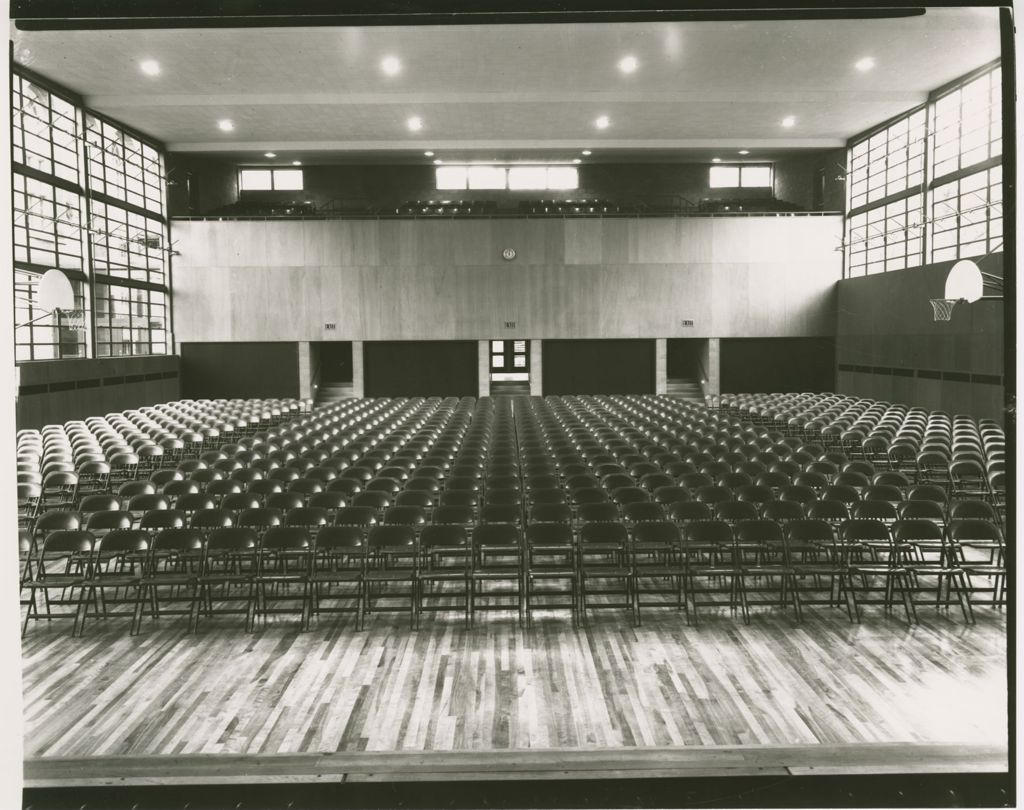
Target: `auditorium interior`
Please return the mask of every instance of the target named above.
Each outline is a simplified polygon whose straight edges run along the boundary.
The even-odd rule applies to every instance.
[[[76,18],[31,0],[11,4],[9,266],[3,300],[13,381],[3,445],[16,457],[17,563],[9,546],[5,593],[9,740],[0,746],[6,806],[69,808],[1011,806],[1015,803],[1014,590],[1015,327],[1015,167],[1013,15],[999,6],[715,11],[484,13],[418,15],[405,8],[262,16],[247,4],[212,4],[196,14],[84,9]]]

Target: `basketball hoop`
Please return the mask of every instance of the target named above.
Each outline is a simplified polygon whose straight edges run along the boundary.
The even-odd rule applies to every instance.
[[[966,299],[930,299],[933,309],[934,321],[950,321],[953,308],[956,304]]]
[[[67,276],[60,269],[50,269],[41,275],[35,285],[35,295],[26,302],[31,306],[42,313],[26,323],[16,324],[14,328],[20,328],[50,317],[55,313],[68,319],[69,328],[84,328],[84,312],[75,308],[75,299],[73,287]],[[69,326],[76,322],[77,326]]]
[[[81,309],[56,309],[59,319],[59,324],[63,327],[68,329],[80,331],[85,329],[85,312]]]
[[[930,298],[933,309],[934,322],[950,322],[953,308],[958,303],[962,302],[972,304],[984,300],[1002,300],[1003,284],[1002,278],[993,274],[982,272],[974,260],[964,259],[954,263],[945,280],[945,298]],[[996,294],[986,294],[987,291]]]

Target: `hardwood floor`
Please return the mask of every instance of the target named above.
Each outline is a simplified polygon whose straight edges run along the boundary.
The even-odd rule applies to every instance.
[[[508,615],[495,613],[468,629],[453,614],[425,617],[419,630],[410,630],[406,617],[376,616],[358,633],[350,619],[322,619],[304,634],[285,616],[253,635],[243,632],[240,620],[225,618],[205,622],[198,635],[187,635],[183,620],[146,621],[141,636],[129,637],[124,620],[91,623],[82,639],[71,639],[66,624],[35,622],[22,643],[26,760],[41,758],[314,754],[320,752],[481,752],[532,749],[636,749],[670,746],[835,746],[876,743],[946,743],[1006,748],[1006,616],[992,609],[979,609],[977,625],[963,625],[958,613],[922,608],[917,627],[869,610],[862,625],[850,625],[841,611],[809,610],[802,626],[778,610],[756,610],[749,627],[724,612],[703,614],[699,627],[688,626],[674,610],[648,611],[640,628],[611,610],[575,630],[564,615],[540,616],[530,629],[520,629]]]

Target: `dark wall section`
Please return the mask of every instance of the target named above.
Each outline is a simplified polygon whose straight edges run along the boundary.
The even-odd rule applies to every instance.
[[[20,377],[16,409],[17,429],[37,429],[47,424],[53,424],[171,401],[180,398],[179,377],[179,358],[175,355],[138,357],[64,360],[26,363],[19,366]]]
[[[378,341],[363,343],[365,397],[418,396],[478,396],[478,354],[477,343],[473,341]]]
[[[775,193],[777,198],[796,205],[805,210],[845,211],[845,178],[846,150],[841,148],[833,150],[817,150],[779,161],[775,165]]]
[[[310,165],[304,167],[304,190],[283,192],[245,192],[244,200],[259,202],[309,201],[318,208],[390,208],[411,200],[431,200],[441,196],[469,200],[510,200],[513,207],[516,200],[597,198],[623,204],[636,203],[677,207],[686,203],[697,205],[703,200],[754,200],[772,198],[772,190],[751,188],[713,189],[708,186],[710,163],[645,163],[641,164],[597,164],[580,167],[580,188],[572,191],[461,191],[440,193],[436,190],[434,166],[396,165]],[[169,157],[174,185],[169,190],[169,211],[172,216],[202,215],[238,200],[237,166],[229,162],[180,154]],[[830,183],[840,173],[833,160],[844,161],[843,150],[814,150],[803,156],[776,162],[774,195],[779,199],[810,209],[813,198],[813,178],[817,165],[830,165]],[[824,210],[842,210],[842,188],[831,196]]]
[[[299,397],[298,348],[295,342],[225,342],[221,343],[181,343],[181,395],[186,398],[282,398]]]
[[[945,279],[953,261],[845,280],[838,283],[837,363],[839,393],[887,400],[931,409],[967,413],[979,418],[1003,419],[1005,370],[1004,301],[983,301],[955,306],[950,322],[935,322],[929,298],[944,298]],[[1005,269],[1002,252],[976,260],[982,271],[1002,277]]]
[[[835,390],[835,341],[831,338],[758,338],[726,339],[720,340],[720,381],[722,393],[757,392],[822,392]]]
[[[321,384],[349,382],[353,382],[353,347],[351,341],[324,341],[310,343],[311,363],[314,379],[318,378]]]
[[[669,338],[666,342],[666,370],[668,379],[698,379],[704,377],[705,371],[702,367],[702,358],[707,350],[708,338]]]
[[[199,215],[233,203],[238,199],[237,167],[226,161],[180,153],[167,155],[168,197],[168,210],[171,215],[178,216]]]
[[[638,394],[655,392],[655,340],[543,340],[542,345],[542,382],[544,394]]]

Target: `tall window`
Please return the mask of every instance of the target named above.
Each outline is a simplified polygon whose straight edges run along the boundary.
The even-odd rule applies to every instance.
[[[1002,248],[1002,208],[1000,67],[996,64],[934,95],[927,106],[906,113],[894,122],[850,142],[847,181],[849,194],[846,236],[846,277],[910,268],[933,262],[984,255]]]
[[[16,358],[17,362],[75,357],[164,353],[168,351],[166,318],[169,292],[167,285],[167,225],[164,216],[165,181],[161,151],[115,123],[86,111],[61,94],[14,72],[12,79],[12,179]],[[70,279],[76,302],[74,313],[49,313],[39,308],[37,285],[42,275],[50,268],[60,268]],[[89,350],[94,327],[96,340]]]
[[[935,187],[931,196],[931,260],[935,262],[980,256],[1001,249],[1003,228],[1002,217],[1002,167],[989,168]]]
[[[87,114],[86,120],[89,184],[91,190],[158,214],[163,214],[163,171],[161,157],[156,150],[109,122]]]
[[[900,118],[897,122],[854,144],[850,151],[850,167],[847,179],[850,196],[849,205],[851,211],[880,201],[911,188],[918,188],[924,183],[924,160],[926,136],[926,109],[922,109]]]
[[[937,179],[946,175],[1002,155],[1001,70],[996,67],[987,71],[937,98],[933,106],[932,145],[933,177]]]
[[[79,135],[80,131],[78,110],[73,104],[14,73],[12,79],[12,154],[14,162],[74,183],[79,183],[80,150]]]

